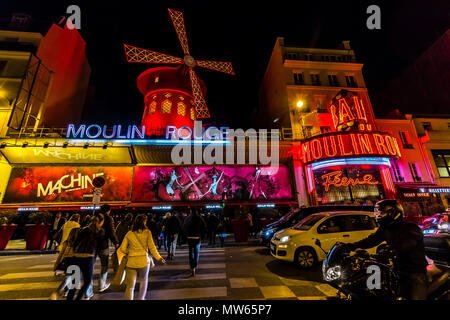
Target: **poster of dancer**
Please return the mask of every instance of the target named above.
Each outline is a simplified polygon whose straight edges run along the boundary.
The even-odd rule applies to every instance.
[[[268,166],[236,166],[232,167],[220,166],[138,166],[135,171],[132,200],[134,202],[179,201],[220,201],[224,196],[228,200],[273,200],[292,199],[292,191],[290,183],[288,170],[287,166],[281,166],[276,169]]]

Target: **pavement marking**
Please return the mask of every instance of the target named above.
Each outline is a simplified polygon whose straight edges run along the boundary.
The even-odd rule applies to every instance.
[[[14,273],[10,273],[0,276],[1,281],[2,280],[11,279],[24,279],[28,278],[47,277],[54,277],[55,275],[53,271],[39,271],[37,272],[28,272]]]
[[[243,288],[258,287],[258,285],[256,282],[255,278],[229,278],[230,286],[232,288]]]
[[[288,298],[292,297],[295,298],[298,296],[293,292],[286,286],[260,286],[259,288],[266,299],[281,298]]]
[[[21,257],[13,256],[0,256],[0,263],[5,262],[20,260],[29,259],[37,257],[42,257],[39,255],[28,255],[24,256],[19,256]],[[56,259],[55,260],[56,262]]]
[[[284,285],[289,286],[313,286],[321,284],[320,282],[304,280],[294,279],[279,277],[279,278],[283,283]]]
[[[57,281],[46,282],[24,283],[4,284],[0,284],[0,292],[22,291],[33,290],[54,289],[55,289],[61,284],[61,280]]]
[[[190,268],[189,264],[176,265],[166,264],[164,265],[158,266],[156,269],[157,271],[162,270],[160,271],[173,270],[190,270]],[[207,264],[209,263],[203,263],[205,264],[200,263],[197,268],[198,269],[225,269],[227,264],[223,263],[213,263]]]
[[[151,300],[167,300],[190,299],[202,298],[221,297],[227,297],[227,287],[205,287],[203,288],[191,288],[175,289],[149,290],[147,294],[146,299]]]
[[[200,274],[196,274],[193,278],[190,273],[188,274],[185,273],[183,274],[172,276],[149,276],[149,282],[162,282],[179,281],[200,280],[211,280],[226,279],[226,273],[218,273]]]
[[[300,300],[326,300],[327,297],[325,296],[308,296],[306,297],[297,297],[299,301]]]
[[[336,296],[338,291],[338,290],[327,284],[323,283],[315,286],[318,290],[322,292],[327,296]]]

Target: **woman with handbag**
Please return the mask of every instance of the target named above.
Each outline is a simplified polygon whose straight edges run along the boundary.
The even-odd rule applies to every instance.
[[[146,227],[147,219],[147,215],[141,214],[136,217],[131,230],[126,235],[117,253],[118,253],[119,260],[122,260],[119,269],[120,270],[124,263],[126,267],[126,286],[125,299],[129,300],[133,300],[135,287],[137,278],[139,278],[140,286],[138,298],[140,300],[144,300],[147,291],[148,281],[148,273],[150,268],[154,266],[153,260],[148,253],[150,251],[152,256],[160,262],[165,263],[165,261],[158,252],[154,243],[151,231]],[[121,280],[122,274],[118,273],[118,276]],[[127,255],[123,258],[124,260],[121,259],[121,255]]]

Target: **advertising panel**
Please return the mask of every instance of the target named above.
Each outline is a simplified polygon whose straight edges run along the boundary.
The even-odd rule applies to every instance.
[[[46,148],[38,147],[29,147],[25,148],[19,147],[10,147],[2,149],[1,151],[11,164],[52,164],[56,163],[91,164],[100,164],[104,163],[113,164],[131,164],[131,158],[128,148],[124,147],[111,147],[104,149],[101,147],[91,147],[87,149],[80,147],[70,147],[66,148],[60,147],[50,147]]]
[[[102,201],[129,201],[131,194],[131,184],[133,172],[133,167],[35,167],[17,168],[12,169],[10,177],[3,201],[3,203],[38,202],[92,202],[93,187],[92,182],[95,177],[100,176],[104,177],[106,182],[102,189],[103,194]]]
[[[260,167],[254,166],[155,166],[138,166],[135,170],[132,201],[136,202],[167,201],[238,200],[273,200],[292,199],[293,196],[287,166],[281,166],[277,168],[265,166]]]

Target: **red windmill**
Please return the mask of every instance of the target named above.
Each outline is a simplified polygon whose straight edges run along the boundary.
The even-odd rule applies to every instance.
[[[192,128],[194,120],[200,118],[209,118],[210,114],[205,101],[206,88],[203,81],[196,74],[193,67],[198,66],[234,75],[234,71],[230,62],[223,62],[200,60],[195,60],[190,54],[185,28],[183,13],[172,9],[168,9],[170,15],[184,53],[184,58],[180,58],[124,44],[126,57],[128,62],[152,63],[179,64],[179,67],[163,67],[151,68],[140,74],[137,80],[137,87],[145,97],[145,108],[142,123],[146,128],[146,135],[160,134],[166,129],[167,125],[174,125],[178,127],[187,126]]]

